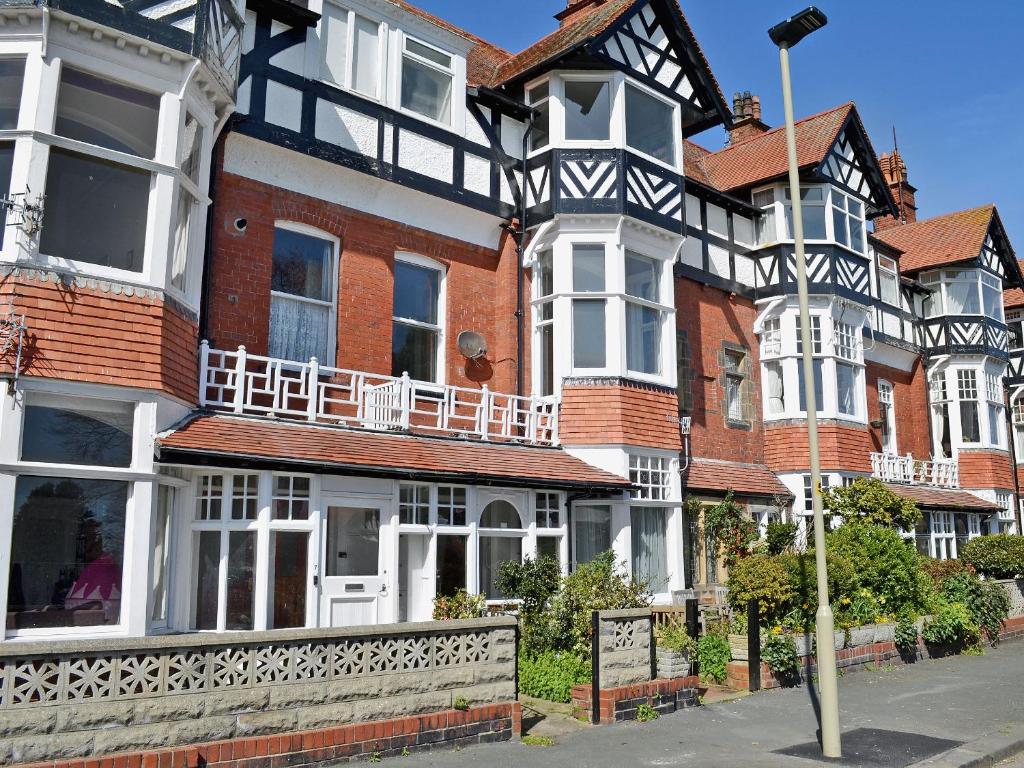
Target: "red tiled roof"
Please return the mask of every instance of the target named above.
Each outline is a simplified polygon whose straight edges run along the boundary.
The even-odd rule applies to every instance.
[[[903,251],[900,261],[901,271],[910,272],[946,264],[951,264],[978,258],[991,224],[996,207],[990,204],[975,208],[889,228],[875,234],[876,238]]]
[[[712,154],[711,151],[689,140],[683,140],[684,173],[687,177],[699,183],[715,188],[715,185],[707,173],[704,163],[706,157]]]
[[[311,466],[326,473],[351,473],[361,469],[394,476],[410,473],[542,487],[591,487],[622,490],[631,486],[628,480],[596,468],[560,449],[392,434],[327,426],[285,423],[251,418],[220,415],[199,415],[158,440],[161,451],[214,458],[260,460]]]
[[[895,483],[884,483],[888,488],[901,497],[915,501],[920,507],[928,509],[955,510],[982,512],[996,511],[1002,508],[997,504],[983,499],[967,491],[950,489],[945,489],[919,485],[907,485]]]
[[[700,160],[700,171],[711,185],[723,191],[742,188],[786,174],[788,165],[786,140],[784,128],[779,127],[736,143],[716,152],[711,152],[695,145],[688,151],[694,155],[698,149],[705,153]],[[815,166],[823,160],[835,141],[844,123],[852,111],[856,117],[854,104],[849,102],[830,110],[798,120],[795,126],[798,165],[802,168]],[[687,166],[686,173],[690,176],[691,169]],[[684,161],[690,158],[686,155]]]
[[[1012,288],[1010,289],[1004,289],[1003,298],[1004,305],[1006,308],[1024,306],[1024,289],[1018,288]],[[1018,267],[1024,272],[1024,260],[1018,260]]]
[[[684,477],[684,487],[691,490],[721,492],[732,490],[737,496],[775,497],[792,498],[792,494],[766,465],[735,462],[703,458],[693,458]]]

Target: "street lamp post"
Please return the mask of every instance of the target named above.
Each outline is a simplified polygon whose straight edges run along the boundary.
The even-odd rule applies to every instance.
[[[836,663],[834,643],[834,619],[829,603],[825,548],[825,536],[821,494],[821,476],[813,367],[813,357],[798,163],[797,158],[789,61],[789,49],[805,37],[828,23],[825,14],[813,6],[769,29],[769,35],[779,49],[785,120],[789,180],[797,276],[803,377],[809,446],[818,602],[816,617],[817,659],[822,747],[824,757],[841,757]]]

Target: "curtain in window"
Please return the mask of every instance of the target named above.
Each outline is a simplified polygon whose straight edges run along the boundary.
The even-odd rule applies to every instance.
[[[666,529],[667,509],[663,508],[633,507],[631,511],[632,571],[635,580],[641,583],[646,582],[651,592],[657,593],[667,591],[668,587]]]
[[[604,506],[583,506],[574,508],[575,520],[574,528],[575,544],[575,562],[579,564],[590,562],[597,555],[611,548],[611,513],[609,508]]]
[[[855,375],[853,366],[837,363],[836,367],[837,379],[837,392],[838,408],[840,413],[848,415],[856,415],[855,390]]]
[[[978,409],[978,403],[974,401],[960,401],[960,410],[962,437],[962,441],[968,443],[976,443],[980,442],[980,425]]]
[[[270,317],[270,330],[268,350],[269,356],[289,360],[304,362],[315,356],[323,365],[331,365],[335,363],[329,349],[329,332],[330,306],[314,304],[274,294],[271,298]]]
[[[977,282],[950,282],[946,284],[947,313],[952,315],[961,314],[980,314]]]
[[[784,396],[784,382],[782,368],[780,364],[776,363],[774,364],[767,364],[765,368],[767,396],[768,400],[768,412],[771,414],[783,413],[785,409]]]

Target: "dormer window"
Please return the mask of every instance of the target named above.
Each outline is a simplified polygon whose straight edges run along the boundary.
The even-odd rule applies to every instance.
[[[401,107],[438,122],[447,124],[451,123],[451,103],[454,74],[453,60],[451,56],[406,36],[402,62]]]
[[[322,66],[322,76],[340,86],[372,98],[380,98],[381,40],[381,25],[377,22],[343,8],[327,3],[323,7],[322,37],[321,48],[323,53]]]
[[[1001,283],[997,277],[976,269],[935,271],[921,275],[921,282],[933,292],[924,300],[924,311],[927,318],[943,315],[983,315],[998,321],[1003,322]]]
[[[675,110],[673,105],[637,87],[627,83],[625,90],[626,143],[629,147],[670,165],[676,165],[676,131]]]
[[[611,103],[611,85],[608,79],[565,79],[564,84],[564,97],[563,101],[564,119],[564,136],[567,141],[607,141],[610,137]]]
[[[837,242],[853,250],[861,253],[865,253],[864,216],[864,207],[862,203],[854,198],[836,190],[831,189],[834,237]]]
[[[814,186],[802,186],[800,192],[804,237],[808,240],[827,240],[824,188]],[[792,206],[790,189],[787,185],[784,189],[785,232],[784,239],[789,240],[794,238]]]

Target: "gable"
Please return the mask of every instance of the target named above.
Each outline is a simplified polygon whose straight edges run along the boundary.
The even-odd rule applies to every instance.
[[[707,64],[685,22],[674,3],[660,0],[637,3],[588,46],[589,55],[605,60],[616,68],[689,107],[683,114],[684,135],[692,135],[714,125],[729,121],[729,113]]]
[[[840,189],[867,201],[872,210],[868,212],[869,217],[880,215],[898,215],[888,186],[883,177],[875,154],[855,114],[852,110],[845,124],[816,170],[818,174]]]

